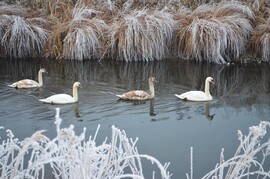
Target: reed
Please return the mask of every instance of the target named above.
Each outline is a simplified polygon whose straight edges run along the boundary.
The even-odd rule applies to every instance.
[[[22,6],[15,5],[5,4],[7,3],[4,3],[0,4],[0,15],[13,15],[22,16],[26,14],[27,10],[27,9]]]
[[[240,60],[242,56],[247,54],[247,47],[251,44],[252,49],[260,51],[256,57],[262,57],[264,61],[268,61],[269,55],[267,48],[269,41],[268,33],[263,35],[262,31],[267,32],[263,26],[269,17],[270,8],[267,2],[258,0],[230,1],[194,0],[190,1],[182,0],[131,0],[127,1],[119,0],[57,0],[6,0],[0,3],[0,35],[1,39],[0,50],[1,56],[8,56],[16,58],[22,58],[30,56],[44,55],[48,57],[80,60],[100,58],[114,58],[126,61],[143,61],[162,60],[175,56],[186,59],[219,63],[225,63]],[[11,28],[15,28],[18,33],[16,39]],[[31,39],[25,44],[20,43],[23,39]],[[33,23],[33,19],[39,19],[39,24]],[[17,47],[20,52],[14,52]],[[249,38],[253,33],[253,39]],[[19,24],[21,29],[16,28]],[[10,39],[14,41],[9,43]]]
[[[98,58],[101,56],[102,41],[104,41],[104,35],[106,28],[107,30],[107,25],[104,21],[99,18],[95,17],[98,13],[98,12],[82,4],[77,4],[73,10],[73,19],[70,24],[70,28],[68,33],[64,40],[63,53],[64,58],[71,59],[76,59],[81,60],[85,59]]]
[[[9,17],[6,16],[3,18],[6,25],[1,26],[3,27],[7,27],[3,31],[1,27],[1,32],[2,39],[1,44],[4,48],[5,54],[5,56],[11,57],[18,58],[32,57],[41,55],[41,53],[46,42],[48,37],[48,32],[43,28],[42,28],[40,24],[45,23],[46,23],[44,19],[38,18],[30,18],[26,19],[22,17],[18,16],[15,16]]]
[[[160,174],[158,178],[168,179],[172,176],[168,171],[168,163],[163,165],[156,159],[148,155],[139,154],[136,145],[138,139],[133,140],[127,137],[126,133],[113,126],[111,140],[109,143],[107,137],[101,145],[96,145],[96,140],[99,129],[99,125],[94,135],[86,139],[86,128],[84,128],[82,133],[78,135],[75,134],[73,125],[67,128],[61,128],[60,110],[58,107],[55,118],[56,132],[56,138],[50,139],[43,134],[44,130],[38,131],[28,138],[26,138],[22,141],[15,137],[11,130],[6,130],[6,140],[1,137],[0,152],[0,175],[9,178],[45,178],[46,168],[51,167],[52,175],[56,178],[121,178],[125,177],[138,178],[144,178],[142,160],[146,159],[155,164]],[[221,152],[219,163],[217,163],[214,169],[201,178],[203,179],[214,178],[226,178],[261,177],[270,178],[270,172],[264,170],[264,163],[268,158],[270,154],[270,140],[265,140],[267,129],[270,125],[268,121],[262,121],[259,125],[250,127],[248,135],[243,135],[241,131],[238,131],[238,138],[240,143],[233,157],[225,160],[223,148]],[[191,173],[186,177],[192,179],[193,173],[193,151],[191,148]],[[1,126],[0,130],[5,130]]]
[[[251,45],[253,50],[252,50],[255,55],[264,61],[270,61],[270,48],[269,50],[270,42],[270,21],[269,19],[266,23],[259,25],[256,27],[253,35],[251,38]]]
[[[99,12],[87,6],[80,1],[79,0],[72,12],[72,18],[66,22],[55,24],[55,29],[52,33],[49,42],[49,47],[50,49],[46,56],[55,56],[59,58],[70,59],[75,59],[79,60],[97,58],[101,57],[102,42],[104,39],[105,30],[107,29],[107,23],[98,17]]]
[[[270,123],[262,120],[258,126],[254,126],[250,127],[248,135],[244,136],[241,131],[238,131],[238,138],[240,142],[235,154],[231,159],[225,160],[224,155],[224,149],[222,149],[220,156],[220,162],[216,165],[214,169],[204,176],[202,179],[215,178],[247,178],[252,177],[253,179],[256,175],[258,179],[259,178],[269,178],[270,176],[269,171],[265,171],[263,165],[266,159],[270,154],[270,140],[266,141],[267,142],[262,142],[263,137],[267,134],[267,127],[269,127]],[[262,152],[262,159],[263,160],[259,161],[258,157]]]
[[[176,19],[180,25],[177,26],[176,42],[177,46],[178,56],[183,58],[194,59],[200,61],[205,61],[205,60],[216,63],[226,63],[234,60],[239,59],[240,55],[244,52],[246,43],[248,42],[248,38],[253,29],[250,21],[253,17],[253,13],[248,7],[238,3],[224,3],[217,5],[202,5],[187,15],[187,17],[181,12],[175,16]]]
[[[136,145],[137,139],[133,140],[128,138],[125,132],[120,130],[113,126],[111,140],[109,143],[106,138],[100,146],[96,145],[96,137],[100,126],[98,126],[96,133],[87,140],[85,135],[86,131],[85,127],[80,135],[75,134],[73,124],[68,128],[60,128],[62,119],[60,117],[60,109],[56,109],[57,111],[55,120],[57,136],[51,140],[43,134],[44,130],[35,132],[32,136],[21,141],[16,138],[10,130],[6,130],[7,135],[7,139],[2,141],[0,145],[0,169],[0,175],[9,178],[45,178],[46,170],[44,169],[50,167],[54,178],[122,178],[126,177],[137,178],[144,178],[142,159],[150,160],[157,167],[156,169],[160,171],[158,177],[164,179],[170,178],[171,176],[167,170],[169,164],[162,165],[158,160],[148,155],[139,154]]]
[[[173,30],[175,23],[170,13],[160,11],[156,11],[150,12],[146,9],[142,10],[134,10],[129,14],[125,15],[125,13],[119,22],[115,22],[111,27],[109,33],[110,37],[109,56],[118,59],[128,61],[137,61],[144,60],[142,61],[160,60],[165,58],[169,56],[168,51],[171,39],[172,39]]]
[[[1,52],[6,56],[12,58],[18,58],[33,57],[40,56],[46,43],[49,34],[45,27],[48,22],[43,18],[41,18],[39,12],[26,8],[22,6],[14,5],[9,5],[5,4],[0,6],[0,37],[1,39],[0,44]]]

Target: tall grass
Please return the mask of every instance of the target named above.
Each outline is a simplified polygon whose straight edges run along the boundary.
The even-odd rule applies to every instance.
[[[173,30],[175,23],[170,13],[160,11],[156,11],[150,12],[146,9],[142,10],[135,10],[126,15],[124,13],[119,22],[114,22],[110,29],[110,40],[110,56],[117,59],[128,61],[137,61],[144,60],[142,61],[160,60],[165,58],[169,56],[168,51],[170,44],[172,38]]]
[[[262,138],[266,135],[267,131],[267,127],[269,127],[270,123],[263,120],[258,126],[254,126],[250,127],[248,135],[244,136],[241,131],[238,131],[238,138],[240,142],[235,154],[231,159],[225,160],[224,153],[224,149],[222,149],[220,156],[220,162],[216,165],[214,169],[204,176],[203,179],[218,178],[247,178],[252,177],[253,179],[256,175],[257,178],[270,178],[270,171],[265,171],[263,165],[266,159],[270,154],[270,140],[266,141],[267,142],[262,142]],[[260,162],[258,158],[262,153],[262,159]]]
[[[2,141],[0,145],[0,176],[4,176],[7,178],[45,178],[45,174],[49,173],[44,169],[50,167],[54,178],[122,178],[126,177],[135,178],[144,178],[142,160],[143,158],[149,160],[158,167],[156,169],[161,171],[158,178],[166,179],[172,177],[167,170],[168,164],[163,165],[156,159],[147,155],[139,154],[136,145],[137,140],[132,140],[127,137],[125,132],[113,127],[112,128],[112,134],[110,143],[106,138],[102,144],[98,146],[96,143],[96,138],[99,128],[98,126],[96,133],[87,140],[85,135],[86,129],[85,127],[80,135],[75,134],[73,124],[68,128],[60,128],[61,121],[59,108],[57,111],[55,124],[56,126],[57,136],[51,140],[43,134],[44,130],[35,132],[32,136],[21,141],[16,138],[10,130],[6,130],[7,134],[7,139]]]
[[[226,63],[241,60],[242,55],[248,53],[247,48],[250,45],[264,61],[268,61],[269,57],[267,47],[269,36],[260,31],[268,31],[263,27],[269,17],[270,8],[267,2],[257,0],[231,1],[196,0],[189,1],[183,0],[131,0],[127,1],[119,0],[57,0],[6,0],[0,3],[0,37],[2,38],[0,46],[0,55],[18,58],[40,55],[55,58],[74,59],[79,60],[101,58],[105,57],[127,61],[145,61],[160,60],[176,56],[181,58],[218,63]],[[39,23],[33,23],[33,19],[39,19]],[[25,39],[27,44],[22,43]],[[29,6],[32,10],[25,8]],[[253,39],[249,38],[253,34]],[[12,19],[8,20],[7,16]]]
[[[45,19],[38,17],[32,17],[30,16],[37,13],[30,10],[26,9],[22,7],[20,8],[14,5],[10,6],[6,5],[7,6],[0,6],[0,31],[1,45],[6,56],[13,58],[21,58],[37,56],[41,55],[41,54],[46,43],[47,42],[48,34],[47,30],[44,27],[47,22]]]
[[[224,63],[239,59],[240,55],[244,52],[248,38],[253,29],[250,21],[253,17],[252,11],[248,7],[238,3],[225,3],[217,5],[204,5],[200,6],[191,13],[185,19],[181,13],[177,17],[179,24],[177,30],[177,44],[178,56],[190,59],[195,59],[201,61],[209,61],[217,63]]]
[[[134,178],[144,178],[142,159],[150,160],[156,167],[160,174],[155,173],[152,178],[156,177],[165,179],[170,178],[172,175],[167,171],[169,164],[162,165],[158,160],[148,155],[139,154],[136,145],[138,139],[134,140],[128,138],[125,132],[118,129],[112,126],[112,135],[109,143],[107,137],[101,145],[96,145],[96,139],[99,129],[99,125],[94,135],[87,140],[85,135],[86,127],[80,135],[75,134],[73,125],[67,128],[61,128],[60,110],[56,109],[56,118],[55,122],[57,134],[55,138],[50,139],[43,134],[44,130],[38,131],[28,138],[21,141],[15,137],[11,130],[6,130],[7,137],[1,141],[0,148],[0,176],[4,176],[7,178],[45,178],[49,166],[54,178],[123,178],[127,177]],[[249,177],[266,178],[270,177],[270,172],[264,170],[264,163],[268,158],[270,154],[270,140],[265,141],[265,137],[270,123],[262,120],[259,125],[250,127],[248,135],[243,135],[241,131],[238,131],[238,138],[240,143],[233,157],[226,160],[224,156],[224,149],[221,151],[219,163],[217,163],[214,169],[201,178],[203,179],[214,178],[244,178]],[[191,171],[187,178],[193,178],[193,151],[191,148]],[[1,131],[5,128],[0,127]]]
[[[5,50],[6,56],[18,58],[20,58],[36,56],[40,55],[47,40],[48,34],[43,28],[39,26],[39,23],[44,23],[44,20],[40,18],[25,19],[21,17],[17,16],[14,16],[8,25],[2,38],[2,45],[4,46]]]
[[[253,35],[251,38],[251,42],[253,49],[254,54],[258,56],[261,59],[265,61],[270,61],[270,24],[270,19],[265,23],[257,26]]]
[[[101,55],[102,44],[104,40],[105,29],[107,29],[107,25],[102,19],[98,18],[99,12],[87,6],[80,1],[79,0],[72,12],[72,16],[70,20],[66,22],[57,24],[55,27],[56,29],[52,34],[50,40],[50,47],[52,50],[53,56],[57,56],[58,58],[73,59],[81,60],[86,59],[99,58]]]

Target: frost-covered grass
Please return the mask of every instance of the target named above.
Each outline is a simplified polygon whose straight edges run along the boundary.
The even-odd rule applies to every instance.
[[[144,61],[159,60],[164,59],[169,56],[168,52],[172,38],[175,23],[170,13],[159,11],[149,12],[145,9],[143,10],[137,10],[133,11],[129,14],[124,14],[121,18],[120,22],[116,22],[112,25],[109,33],[110,39],[110,53],[112,57],[123,60],[128,61]]]
[[[269,127],[270,123],[263,120],[258,126],[254,126],[250,127],[248,135],[243,135],[241,131],[238,131],[238,138],[240,143],[236,151],[234,156],[229,159],[225,160],[224,153],[224,149],[222,149],[220,156],[220,162],[216,164],[215,168],[204,176],[203,179],[218,178],[220,179],[225,178],[270,178],[270,171],[265,171],[263,165],[266,159],[270,154],[270,138],[267,142],[262,142],[262,138],[263,139],[267,132],[267,127]],[[262,155],[262,157],[258,156]]]
[[[45,23],[44,19],[38,18],[25,19],[25,18],[18,16],[12,16],[8,22],[6,21],[8,24],[5,26],[7,27],[4,31],[4,32],[2,36],[1,43],[4,47],[6,55],[10,57],[21,58],[35,56],[39,55],[42,51],[44,46],[47,41],[48,35],[47,31],[38,24],[40,24]]]
[[[244,55],[254,53],[265,61],[269,61],[269,43],[268,30],[262,30],[270,16],[270,4],[265,0],[220,1],[206,0],[194,0],[190,1],[184,0],[130,0],[126,1],[120,0],[56,0],[6,0],[0,3],[0,37],[2,38],[0,46],[0,56],[8,56],[18,58],[31,57],[39,55],[55,58],[82,60],[87,59],[101,59],[105,58],[129,61],[141,61],[162,60],[173,57],[224,64],[233,61],[242,60]],[[39,19],[43,21],[38,24],[32,23],[32,19]],[[6,15],[13,19],[7,21]],[[21,41],[27,41],[23,45]]]
[[[15,137],[11,130],[6,130],[7,137],[1,138],[0,151],[0,177],[11,178],[44,178],[49,175],[55,178],[105,178],[110,179],[115,178],[136,178],[141,179],[146,178],[144,177],[142,160],[148,160],[155,166],[157,171],[153,171],[153,178],[160,178],[167,179],[174,176],[168,172],[169,162],[163,165],[156,159],[148,155],[143,154],[139,154],[136,145],[138,139],[135,140],[128,138],[125,132],[113,126],[111,140],[105,139],[101,145],[97,145],[96,138],[98,134],[99,125],[94,135],[89,137],[85,136],[86,127],[80,135],[75,134],[73,124],[68,128],[61,128],[60,108],[56,108],[56,112],[55,121],[57,136],[51,140],[43,134],[44,130],[38,131],[28,138],[20,141]],[[245,177],[270,178],[270,171],[264,170],[264,163],[268,158],[270,154],[270,138],[267,142],[265,139],[270,122],[262,121],[259,125],[250,127],[248,135],[243,135],[241,131],[238,131],[238,138],[240,143],[236,151],[234,156],[226,160],[224,154],[224,149],[222,149],[219,160],[214,169],[201,178],[203,179],[214,178],[218,179],[229,178],[243,178]],[[186,174],[187,178],[192,179],[194,174],[193,163],[193,148],[191,148],[191,169],[189,174]],[[2,131],[5,127],[0,127]]]
[[[200,6],[189,14],[181,14],[177,16],[179,23],[177,35],[177,46],[178,56],[188,59],[195,59],[199,61],[211,61],[217,63],[225,63],[239,59],[241,54],[244,52],[249,36],[253,29],[249,19],[253,19],[253,14],[250,8],[239,3],[223,3],[216,5],[202,5]]]
[[[255,54],[258,55],[259,58],[265,61],[270,61],[270,19],[267,19],[269,20],[265,23],[257,26],[253,35],[251,39],[252,46],[254,49]]]
[[[130,178],[136,178],[140,179],[144,178],[142,160],[146,159],[152,162],[160,172],[155,172],[155,174],[158,178],[169,179],[171,176],[167,170],[169,164],[167,163],[163,165],[156,159],[148,155],[139,154],[136,145],[137,139],[133,140],[128,138],[125,132],[120,130],[115,127],[112,127],[112,134],[110,143],[106,138],[101,145],[97,145],[95,140],[98,133],[99,126],[94,136],[90,136],[88,140],[86,135],[85,137],[86,128],[84,128],[82,133],[78,135],[75,134],[73,124],[68,128],[61,128],[60,125],[62,120],[60,117],[60,110],[58,107],[55,122],[57,135],[54,139],[50,139],[43,134],[44,131],[38,131],[28,138],[20,141],[14,136],[11,130],[6,130],[7,135],[7,139],[1,141],[0,148],[0,176],[7,178],[45,178],[46,170],[44,169],[50,167],[54,178],[101,178],[114,179],[127,177]]]
[[[50,49],[54,49],[48,53],[54,52],[50,56],[56,56],[59,58],[82,60],[85,59],[99,58],[101,55],[102,41],[104,41],[105,31],[107,28],[107,24],[101,19],[96,17],[100,12],[85,5],[78,1],[72,12],[72,18],[66,22],[59,23],[55,26],[56,30],[51,34],[50,41]]]
[[[31,17],[32,12],[22,7],[20,8],[16,6],[12,5],[13,6],[0,6],[0,47],[5,56],[17,58],[21,58],[37,56],[41,55],[44,49],[43,49],[47,41],[48,35],[49,35],[48,31],[44,27],[46,23],[47,23],[45,19],[38,17]]]

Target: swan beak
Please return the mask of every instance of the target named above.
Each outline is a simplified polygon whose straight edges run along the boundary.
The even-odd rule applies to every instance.
[[[214,86],[215,84],[214,80],[213,79],[211,82]]]

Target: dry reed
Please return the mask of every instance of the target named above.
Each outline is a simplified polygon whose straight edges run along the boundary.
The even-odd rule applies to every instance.
[[[7,30],[6,38],[1,40],[0,49],[0,56],[8,56],[18,58],[23,58],[28,56],[45,55],[49,57],[81,60],[105,57],[118,59],[126,61],[146,61],[166,59],[175,56],[182,58],[219,63],[226,63],[241,59],[242,55],[246,53],[249,45],[256,50],[257,57],[263,58],[264,61],[269,61],[267,46],[269,46],[268,33],[263,35],[261,31],[268,32],[264,26],[269,19],[270,6],[267,2],[258,0],[228,1],[196,0],[191,1],[175,0],[164,1],[150,0],[131,0],[127,1],[119,0],[60,0],[56,1],[52,0],[6,0],[0,3],[0,37],[3,37],[8,26],[14,28],[20,24],[24,29],[18,30],[18,38],[12,37],[13,43],[6,42],[11,36],[11,29]],[[29,36],[21,39],[29,38],[36,45],[20,44],[20,36]],[[46,25],[36,24],[31,25],[33,18],[42,18]],[[18,17],[8,22],[6,16]],[[29,29],[41,28],[36,32],[30,33]],[[46,42],[48,44],[44,52],[40,51]],[[14,48],[18,48],[21,52],[15,52]],[[26,9],[25,6],[35,10]],[[250,42],[251,33],[253,37]],[[15,43],[19,46],[14,47]]]
[[[226,63],[238,59],[244,51],[249,36],[253,29],[250,21],[253,17],[252,11],[248,7],[238,3],[224,3],[217,5],[204,5],[200,6],[191,13],[187,14],[186,19],[181,11],[175,18],[178,20],[179,24],[177,28],[177,44],[178,56],[189,59],[195,59],[203,62],[204,60],[217,63]]]
[[[251,46],[253,47],[253,51],[255,55],[256,55],[261,59],[265,61],[269,61],[270,59],[270,23],[270,19],[267,23],[257,26],[252,37],[251,38]]]
[[[1,52],[6,56],[12,58],[18,58],[33,57],[40,56],[46,43],[49,34],[45,27],[48,22],[43,18],[39,17],[39,12],[16,5],[4,5],[0,5],[0,40],[1,38],[0,44]]]
[[[51,56],[55,56],[59,58],[72,59],[82,60],[85,59],[99,58],[101,56],[102,42],[104,39],[104,33],[107,28],[107,24],[102,20],[98,16],[99,12],[85,5],[79,0],[72,12],[72,17],[68,22],[60,23],[55,26],[56,30],[53,31],[50,38],[49,45],[51,49],[47,55]]]
[[[2,15],[5,24],[1,25],[1,27],[6,27],[5,29],[1,28],[1,32],[0,34],[2,38],[1,45],[4,47],[5,55],[6,56],[17,58],[34,57],[40,55],[46,42],[48,37],[48,32],[40,24],[46,23],[44,19],[38,18],[30,18],[26,19],[22,17],[18,16],[13,16],[9,17]]]
[[[114,22],[110,29],[110,48],[110,52],[109,56],[120,60],[131,61],[137,61],[144,60],[142,61],[160,60],[169,56],[168,51],[173,32],[175,22],[174,22],[171,14],[166,12],[158,11],[150,12],[145,9],[143,10],[133,10],[130,14],[126,15],[124,14],[120,22]]]

